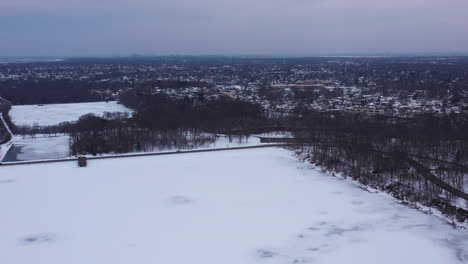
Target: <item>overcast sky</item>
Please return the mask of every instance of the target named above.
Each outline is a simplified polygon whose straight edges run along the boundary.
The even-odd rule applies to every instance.
[[[468,52],[468,0],[0,0],[0,56],[75,56],[144,54],[148,55],[187,54],[254,54],[309,55],[343,53],[387,53]]]

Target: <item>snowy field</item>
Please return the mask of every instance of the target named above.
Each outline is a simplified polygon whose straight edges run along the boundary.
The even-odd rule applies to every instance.
[[[403,206],[381,195],[369,193],[348,182],[339,180],[297,161],[288,150],[277,149],[257,149],[205,153],[90,161],[87,168],[78,168],[74,162],[0,167],[0,262],[11,264],[42,263],[53,264],[112,263],[219,264],[333,263],[446,264],[468,263],[468,231],[453,228],[441,219]]]
[[[36,124],[40,126],[55,125],[64,122],[70,122],[77,121],[80,116],[91,113],[101,116],[104,112],[132,112],[131,110],[116,102],[112,101],[112,102],[73,103],[67,104],[48,104],[40,106],[38,105],[21,105],[13,106],[10,112],[13,122],[17,125],[34,125]]]

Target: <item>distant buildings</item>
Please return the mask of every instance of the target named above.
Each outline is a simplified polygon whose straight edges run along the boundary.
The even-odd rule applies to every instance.
[[[330,81],[312,80],[306,80],[304,81],[300,81],[293,84],[286,84],[274,85],[270,86],[273,88],[282,89],[290,88],[295,89],[325,89],[327,85],[332,85],[336,84]]]
[[[381,108],[380,109],[376,108],[350,108],[346,110],[349,112],[358,114],[375,115],[393,115],[394,113],[395,112],[391,109],[387,109]]]

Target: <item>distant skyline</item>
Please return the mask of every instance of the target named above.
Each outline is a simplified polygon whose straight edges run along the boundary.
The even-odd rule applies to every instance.
[[[197,0],[4,0],[0,3],[0,57],[17,56],[127,56],[132,54],[147,55],[250,55],[306,56],[365,54],[468,54],[468,0],[398,0],[386,1],[364,0]]]

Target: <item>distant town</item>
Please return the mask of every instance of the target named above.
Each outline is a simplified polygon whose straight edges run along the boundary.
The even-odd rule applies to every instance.
[[[464,57],[338,58],[296,58],[282,59],[226,57],[145,57],[141,58],[85,59],[50,60],[45,62],[0,63],[0,95],[11,100],[13,104],[35,104],[117,100],[123,91],[136,90],[146,93],[171,95],[170,97],[208,100],[225,96],[262,105],[265,110],[288,113],[298,108],[322,111],[342,111],[365,115],[381,115],[409,117],[421,114],[446,115],[451,114],[468,114],[468,58]]]

